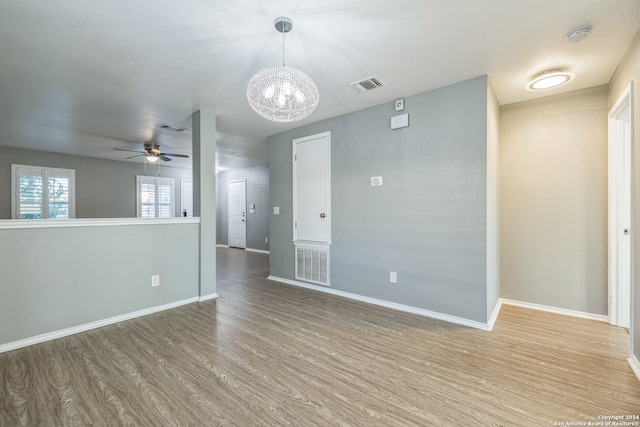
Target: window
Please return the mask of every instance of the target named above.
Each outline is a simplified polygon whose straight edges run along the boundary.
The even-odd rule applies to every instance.
[[[175,212],[174,205],[174,178],[163,178],[143,176],[137,176],[136,182],[137,192],[137,216],[146,218],[163,217],[173,217]]]
[[[66,219],[75,217],[75,170],[18,165],[13,164],[12,169],[12,219]]]

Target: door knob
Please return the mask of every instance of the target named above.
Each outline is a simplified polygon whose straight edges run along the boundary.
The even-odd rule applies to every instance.
[[[321,216],[319,217],[324,219],[326,216],[326,214],[325,213],[321,213],[320,215]]]

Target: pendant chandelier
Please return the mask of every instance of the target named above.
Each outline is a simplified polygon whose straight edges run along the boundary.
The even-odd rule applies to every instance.
[[[277,31],[282,33],[283,43],[283,66],[264,69],[255,74],[248,83],[247,92],[247,98],[251,106],[258,114],[267,119],[275,122],[286,123],[302,120],[311,114],[317,107],[319,100],[319,93],[317,87],[313,81],[305,72],[284,65],[284,34],[292,30],[292,21],[284,16],[275,19],[275,27]]]

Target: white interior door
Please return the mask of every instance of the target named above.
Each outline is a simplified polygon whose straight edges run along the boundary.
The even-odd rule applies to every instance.
[[[633,114],[633,87],[631,84],[620,99],[612,109],[609,115],[609,157],[608,161],[609,171],[609,218],[608,222],[609,252],[609,324],[629,328],[631,313],[631,291],[632,271],[631,267],[632,253],[632,231],[631,227],[632,217],[632,150],[633,128],[632,122]]]
[[[246,248],[246,180],[230,181],[228,184],[228,243],[230,247]]]
[[[181,216],[186,217],[193,217],[193,184],[192,180],[181,180]]]
[[[331,239],[330,228],[331,221],[330,210],[330,132],[293,140],[294,168],[293,186],[294,210],[294,240],[329,243]]]

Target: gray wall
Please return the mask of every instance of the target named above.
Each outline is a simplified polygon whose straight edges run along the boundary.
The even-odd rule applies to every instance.
[[[21,229],[0,229],[0,345],[34,336],[198,296],[199,224],[160,224],[150,225]],[[151,288],[151,277],[155,274],[160,274],[160,287]]]
[[[503,298],[604,315],[608,313],[607,262],[607,86],[601,86],[536,100],[503,106],[500,111],[501,253],[501,289]]]
[[[199,252],[199,260],[200,296],[201,300],[216,297],[217,293],[216,270],[216,177],[215,171],[216,159],[216,118],[214,113],[206,110],[198,110],[192,114],[193,182],[193,206],[194,216],[200,217]]]
[[[500,241],[499,218],[499,201],[500,197],[499,190],[499,106],[495,94],[491,85],[487,85],[487,310],[488,316],[492,313],[498,303],[500,296]]]
[[[11,219],[11,165],[16,164],[69,169],[75,169],[76,193],[76,218],[123,218],[136,216],[136,175],[144,175],[144,163],[122,162],[39,151],[25,150],[0,146],[0,219]],[[176,216],[180,216],[180,179],[192,179],[192,170],[169,167],[163,164],[160,169],[162,177],[175,178]],[[158,165],[147,165],[148,176],[157,176]]]
[[[618,67],[615,74],[610,83],[609,87],[608,108],[612,107],[632,80],[635,81],[634,92],[634,172],[634,193],[633,197],[634,211],[634,217],[632,230],[633,240],[633,264],[632,315],[630,332],[632,343],[631,353],[640,361],[640,33],[639,31],[630,46],[625,58]]]
[[[270,275],[294,280],[294,250],[292,241],[292,139],[331,130],[332,156],[332,215],[331,286],[335,289],[482,322],[487,322],[487,102],[487,78],[484,76],[405,99],[405,112],[410,114],[410,127],[393,131],[389,129],[389,118],[397,114],[392,102],[281,133],[270,138],[270,184],[271,206],[280,206],[280,216],[271,215],[270,226],[271,244]],[[383,175],[383,187],[370,187],[370,176]],[[389,270],[398,271],[398,284],[389,284]]]
[[[252,249],[269,251],[269,243],[264,241],[269,235],[269,214],[270,210],[269,199],[269,166],[258,166],[250,168],[241,169],[217,173],[217,244],[228,245],[228,185],[229,181],[246,179],[247,185],[247,193],[246,197],[247,207],[247,236],[246,247]],[[255,214],[249,214],[249,204],[256,204]]]

